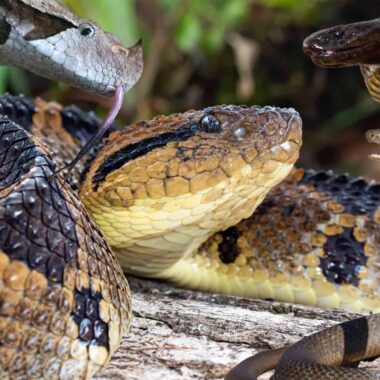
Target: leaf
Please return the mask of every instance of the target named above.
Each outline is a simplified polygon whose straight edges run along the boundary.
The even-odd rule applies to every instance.
[[[91,0],[91,4],[89,7],[89,0],[65,0],[64,2],[70,7],[72,11],[78,14],[82,17],[97,21],[100,26],[105,30],[115,34],[124,45],[129,46],[134,43],[139,39],[140,35],[135,12],[135,4],[133,0]]]
[[[9,67],[0,66],[0,93],[4,93],[6,91],[8,82],[9,80],[8,75],[9,71]]]

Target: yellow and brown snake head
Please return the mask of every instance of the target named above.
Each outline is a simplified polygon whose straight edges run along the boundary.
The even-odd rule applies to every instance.
[[[2,166],[0,172],[0,373],[2,378],[13,379],[86,379],[108,362],[111,355],[118,347],[122,336],[128,328],[131,314],[129,289],[120,267],[101,234],[91,220],[78,199],[61,180],[50,178],[54,170],[54,166],[45,149],[36,138],[20,127],[1,115],[0,120],[0,158]],[[23,119],[22,110],[26,110],[25,119],[28,119],[28,108],[22,101],[14,107],[15,103],[7,111],[17,118]]]
[[[269,107],[217,106],[198,111],[190,111],[169,116],[160,116],[148,121],[129,126],[122,131],[111,134],[89,169],[81,191],[81,198],[114,249],[123,267],[129,271],[157,276],[179,259],[192,251],[217,230],[226,228],[249,216],[265,196],[270,189],[286,177],[298,157],[301,141],[301,120],[297,112],[292,109],[282,109]]]

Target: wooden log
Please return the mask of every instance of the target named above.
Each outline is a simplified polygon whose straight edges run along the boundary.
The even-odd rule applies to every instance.
[[[335,310],[325,310],[307,306],[283,304],[276,302],[247,299],[197,292],[174,288],[164,283],[131,278],[130,282],[132,291],[133,317],[132,325],[128,335],[122,341],[121,347],[113,357],[109,365],[96,376],[97,380],[116,379],[140,380],[215,379],[222,379],[228,370],[242,360],[258,351],[270,348],[275,348],[290,344],[309,334],[339,322],[359,316],[358,314]],[[362,365],[380,370],[380,360]],[[269,379],[269,375],[263,375],[261,379]]]

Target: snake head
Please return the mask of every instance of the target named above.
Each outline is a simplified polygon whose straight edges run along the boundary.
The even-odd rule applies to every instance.
[[[64,82],[87,91],[93,92],[112,97],[117,86],[121,86],[125,92],[136,83],[142,74],[143,64],[142,44],[141,40],[129,48],[124,47],[115,36],[104,31],[94,23],[86,20],[79,22],[78,26],[68,28],[43,40],[29,41],[41,55],[48,56],[50,71],[45,69],[45,73],[38,74]]]
[[[53,80],[67,83],[75,87],[88,91],[112,97],[117,87],[122,87],[125,92],[135,84],[140,77],[143,69],[142,48],[141,40],[129,48],[123,46],[115,36],[102,30],[96,23],[76,16],[65,6],[57,1],[42,2],[38,1],[15,1],[5,0],[0,3],[0,13],[5,14],[2,53],[1,59],[7,58],[1,63],[12,64]]]
[[[298,113],[292,109],[283,109],[272,107],[223,106],[210,107],[200,111],[192,110],[184,113],[167,116],[159,116],[151,120],[135,124],[111,135],[104,145],[91,167],[91,187],[95,190],[107,186],[118,176],[140,168],[144,171],[143,179],[135,177],[136,183],[147,182],[151,179],[173,180],[173,178],[180,177],[188,181],[191,189],[186,185],[187,191],[193,192],[209,186],[213,178],[244,177],[244,167],[250,166],[252,170],[258,170],[272,161],[292,165],[297,160],[302,138],[302,123]],[[160,169],[149,174],[152,170],[152,165]],[[134,182],[132,173],[129,178]]]
[[[156,274],[202,243],[215,231],[229,227],[252,213],[270,189],[286,177],[298,157],[301,141],[301,120],[297,112],[292,109],[281,109],[272,107],[216,106],[197,111],[192,110],[184,113],[157,117],[149,121],[138,123],[111,134],[91,164],[81,191],[81,198],[108,238],[115,251],[119,253],[127,270],[135,273]],[[148,261],[148,254],[150,265],[140,265]]]
[[[380,18],[372,20],[337,26],[319,31],[312,34],[303,41],[303,49],[311,58],[316,65],[323,67],[342,67],[360,64],[380,64]]]

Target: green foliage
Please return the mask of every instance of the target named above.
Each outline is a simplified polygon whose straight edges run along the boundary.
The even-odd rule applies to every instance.
[[[87,18],[98,21],[102,28],[113,33],[126,45],[130,45],[135,42],[136,42],[139,37],[139,30],[135,10],[135,4],[133,0],[63,0],[74,11],[83,18]]]
[[[227,32],[237,25],[241,23],[247,15],[249,3],[245,0],[212,0],[208,1],[198,0],[186,1],[175,1],[170,6],[171,11],[177,10],[180,15],[176,24],[174,31],[174,38],[179,48],[186,53],[198,47],[203,47],[206,51],[211,52],[219,50],[222,46]],[[160,4],[164,10],[171,0],[160,0]]]
[[[4,93],[6,91],[8,83],[8,67],[0,67],[0,93]]]
[[[277,25],[285,25],[289,24],[289,21],[293,19],[297,20],[297,23],[307,25],[310,20],[313,20],[318,17],[321,13],[320,9],[328,7],[327,0],[262,0],[262,2],[265,7],[272,8],[277,14],[276,21]]]
[[[25,79],[24,73],[20,69],[12,67],[0,66],[0,95],[9,89],[9,88],[16,93],[20,93],[29,94],[29,89]]]

